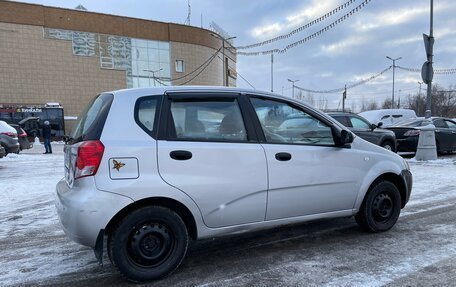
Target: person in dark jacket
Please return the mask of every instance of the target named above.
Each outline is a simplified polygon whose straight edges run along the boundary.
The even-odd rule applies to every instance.
[[[52,149],[50,141],[51,133],[51,127],[49,121],[45,121],[42,130],[42,135],[44,140],[45,152],[44,154],[48,154],[52,153]]]

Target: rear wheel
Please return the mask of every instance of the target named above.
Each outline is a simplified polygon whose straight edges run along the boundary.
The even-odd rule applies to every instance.
[[[166,276],[173,272],[180,264],[185,256],[188,244],[188,235],[186,227],[181,218],[174,212],[168,208],[157,206],[151,206],[139,209],[126,216],[119,224],[113,233],[110,239],[109,250],[110,256],[116,268],[129,280],[133,282],[143,282],[161,278]]]
[[[370,189],[365,197],[360,209],[355,218],[360,227],[368,231],[375,232],[382,232],[391,229],[396,223],[400,213],[401,207],[401,200],[400,193],[396,186],[391,182],[382,180]]]

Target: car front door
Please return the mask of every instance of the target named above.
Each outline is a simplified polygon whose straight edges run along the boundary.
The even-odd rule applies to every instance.
[[[268,164],[268,174],[269,182],[266,220],[270,220],[330,212],[352,210],[362,179],[365,173],[365,156],[355,150],[335,146],[331,128],[327,124],[328,120],[323,120],[296,105],[282,100],[257,96],[251,96],[250,100],[257,116],[256,121],[257,128],[264,137],[262,145],[265,151]]]
[[[231,94],[197,93],[170,93],[163,104],[160,125],[158,145],[158,164],[161,177],[169,184],[177,188],[191,197],[199,207],[205,224],[212,228],[263,221],[265,216],[267,193],[267,165],[263,148],[258,142],[252,125],[240,102],[247,101],[246,97]]]
[[[358,117],[351,115],[350,114],[349,119],[352,127],[352,131],[356,134],[358,135],[365,140],[375,144],[378,145],[380,144],[380,140],[381,134],[378,134],[372,131],[370,124],[366,121]]]

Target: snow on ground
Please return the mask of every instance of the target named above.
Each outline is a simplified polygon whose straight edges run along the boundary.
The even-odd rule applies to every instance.
[[[43,145],[35,145],[33,149],[24,152],[18,155],[10,155],[0,160],[0,285],[11,285],[29,282],[46,282],[46,280],[59,275],[89,269],[94,270],[95,260],[92,250],[72,242],[67,238],[60,227],[54,205],[55,184],[63,177],[63,146],[59,144],[53,144],[54,154],[41,154],[44,150]],[[456,156],[446,156],[435,161],[425,162],[418,162],[412,159],[408,159],[414,178],[414,184],[411,198],[409,203],[403,211],[402,216],[414,214],[427,208],[431,209],[436,206],[444,206],[456,200],[456,187],[455,176],[447,176],[452,174],[456,176]],[[349,279],[350,285],[365,286],[377,286],[387,283],[384,279],[372,282],[367,282],[363,275],[352,273],[349,278],[335,278],[330,282],[329,286],[338,286]],[[431,250],[420,255],[416,260],[424,262],[438,261],[442,254],[438,253],[456,254],[456,244],[451,244],[447,250],[441,250],[435,253]],[[406,270],[420,268],[426,264],[410,265],[410,260],[404,260],[404,265],[400,267]],[[454,235],[455,230],[440,230],[435,231]],[[113,270],[100,268],[97,272],[108,273]],[[443,229],[449,226],[442,226]]]

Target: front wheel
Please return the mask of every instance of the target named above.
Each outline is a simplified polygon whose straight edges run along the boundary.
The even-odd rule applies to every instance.
[[[358,213],[355,218],[360,227],[368,231],[375,232],[382,232],[391,229],[397,221],[401,210],[401,199],[399,190],[394,184],[388,181],[380,181],[372,188],[368,192],[364,200]]]
[[[384,141],[386,142],[383,142],[381,146],[386,149],[393,152],[395,151],[394,147],[392,143],[388,141]]]
[[[158,206],[142,207],[126,216],[119,224],[110,237],[109,252],[115,266],[126,279],[133,282],[143,282],[158,279],[166,276],[173,272],[181,263],[186,253],[188,245],[188,233],[185,225],[181,218],[173,211],[167,208]]]

